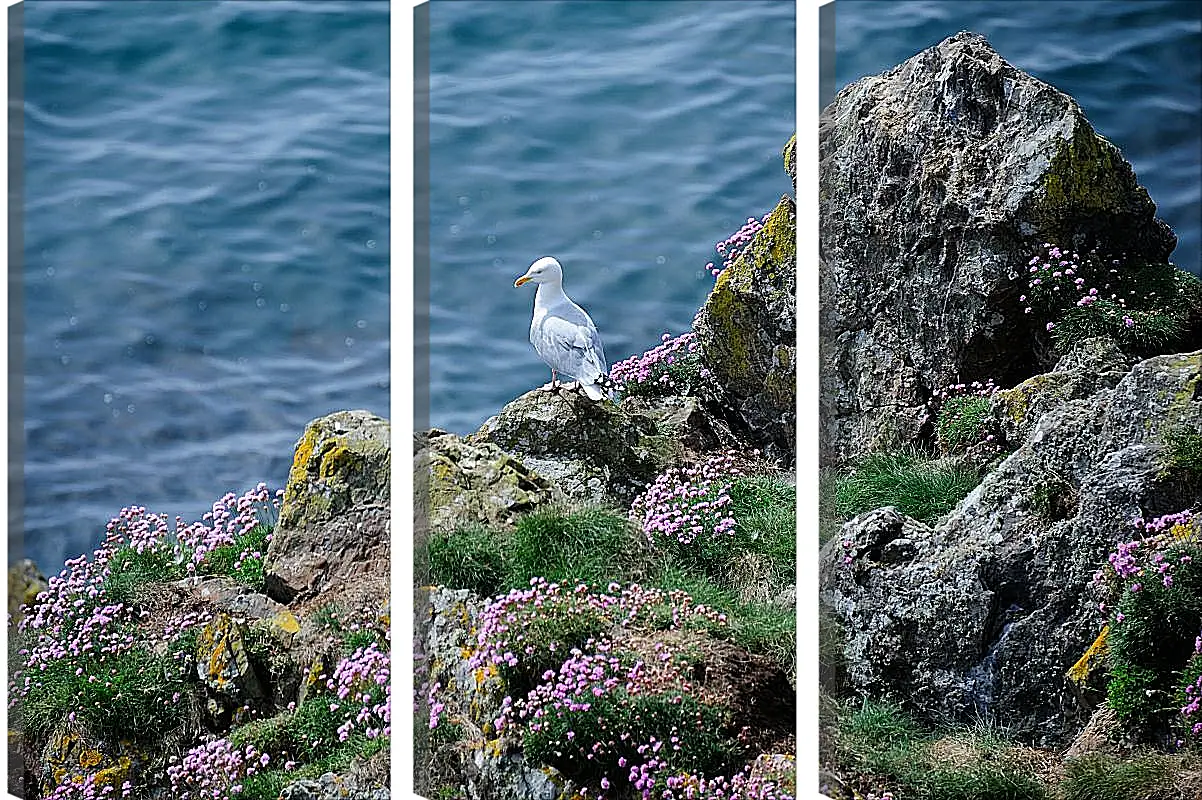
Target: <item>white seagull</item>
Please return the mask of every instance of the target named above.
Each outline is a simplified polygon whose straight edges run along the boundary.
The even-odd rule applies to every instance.
[[[537,284],[529,339],[535,350],[552,371],[552,382],[541,388],[554,390],[559,386],[557,374],[561,373],[576,379],[579,386],[591,400],[600,400],[612,394],[607,387],[608,371],[601,339],[593,322],[587,313],[564,293],[562,286],[563,272],[560,263],[553,257],[544,257],[535,261],[522,276],[514,281],[515,288],[532,281]],[[574,388],[573,384],[567,384],[565,388]]]

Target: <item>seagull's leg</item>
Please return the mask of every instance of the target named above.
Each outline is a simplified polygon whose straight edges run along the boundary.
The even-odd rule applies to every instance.
[[[557,374],[556,370],[552,369],[552,381],[543,385],[540,389],[547,391],[555,391],[559,386],[557,379]]]

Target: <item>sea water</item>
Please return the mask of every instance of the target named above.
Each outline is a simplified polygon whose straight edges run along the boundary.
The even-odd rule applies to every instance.
[[[23,519],[10,528],[10,560],[24,552],[49,572],[101,542],[106,521],[130,504],[192,521],[227,491],[241,492],[262,481],[279,488],[286,478],[294,444],[309,420],[339,409],[364,408],[386,417],[389,412],[389,9],[386,1],[350,0],[343,2],[36,2],[24,4],[23,295],[18,301],[24,353],[9,388],[21,405],[14,435],[23,432]]]

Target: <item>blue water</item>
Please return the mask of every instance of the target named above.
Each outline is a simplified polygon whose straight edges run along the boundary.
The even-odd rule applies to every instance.
[[[1202,3],[1192,0],[978,0],[969,3],[950,0],[836,0],[836,83],[839,88],[863,76],[882,72],[962,29],[984,34],[996,50],[1011,63],[1074,97],[1098,132],[1119,147],[1180,241],[1171,259],[1181,267],[1202,275]]]
[[[513,281],[539,256],[554,255],[565,265],[565,291],[590,312],[601,333],[610,363],[654,346],[664,331],[685,332],[713,282],[704,265],[716,257],[713,245],[793,191],[779,154],[795,127],[795,5],[780,0],[732,2],[489,0],[457,2],[434,0],[431,6],[431,423],[454,432],[469,433],[510,400],[551,378],[527,341],[534,287],[513,288]]]
[[[336,409],[365,408],[387,417],[389,404],[389,19],[387,2],[31,2],[25,4],[24,406],[25,551],[45,569],[57,571],[64,559],[96,547],[108,519],[130,503],[194,519],[225,492],[246,490],[260,480],[282,487],[295,443],[307,421]]]

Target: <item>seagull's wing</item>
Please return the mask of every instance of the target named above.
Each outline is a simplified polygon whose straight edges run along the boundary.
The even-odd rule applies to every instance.
[[[595,326],[583,310],[573,304],[558,307],[546,314],[541,321],[531,332],[531,341],[539,355],[550,367],[579,381],[591,397],[590,387],[596,386],[597,379],[608,374],[602,342]]]

